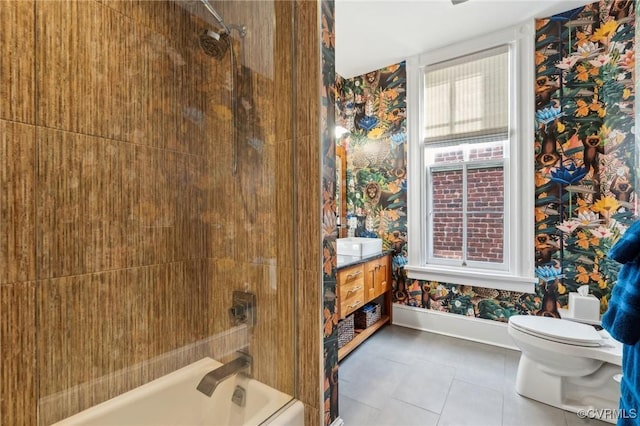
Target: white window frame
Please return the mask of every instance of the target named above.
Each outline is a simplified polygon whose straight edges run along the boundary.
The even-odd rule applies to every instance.
[[[533,21],[519,25],[468,41],[455,44],[407,59],[407,71],[408,169],[407,192],[408,214],[408,263],[405,267],[408,278],[532,293],[537,279],[534,274],[534,165],[533,161],[534,121],[534,34]],[[422,101],[424,94],[423,75],[426,66],[469,55],[502,45],[509,45],[510,76],[509,83],[509,141],[504,151],[505,197],[505,222],[504,235],[505,255],[503,268],[485,267],[476,263],[464,266],[430,261],[428,233],[429,200],[420,194],[430,194],[424,150],[424,106]]]

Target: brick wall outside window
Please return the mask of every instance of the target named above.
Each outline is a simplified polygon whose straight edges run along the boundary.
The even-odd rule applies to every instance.
[[[467,260],[477,261],[494,262],[503,262],[504,226],[504,217],[503,212],[504,204],[503,167],[489,167],[478,169],[469,168],[467,177]],[[433,194],[433,255],[440,258],[461,259],[463,247],[462,208],[463,175],[462,170],[442,170],[432,172]],[[494,147],[470,152],[476,159],[502,158],[502,147]],[[439,155],[436,159],[455,162],[460,160],[453,149],[452,152]]]

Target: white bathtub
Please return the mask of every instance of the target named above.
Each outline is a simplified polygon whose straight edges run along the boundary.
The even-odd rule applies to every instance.
[[[240,375],[236,375],[222,382],[216,389],[211,397],[207,397],[196,389],[197,384],[206,373],[222,364],[210,358],[205,358],[199,361],[56,423],[56,426],[78,425],[115,426],[159,426],[164,425],[205,426],[245,426],[267,424],[274,426],[299,426],[304,424],[303,405],[300,401],[293,402],[292,397],[255,380]],[[234,404],[231,399],[236,386],[240,386],[246,390],[246,403],[244,408]]]

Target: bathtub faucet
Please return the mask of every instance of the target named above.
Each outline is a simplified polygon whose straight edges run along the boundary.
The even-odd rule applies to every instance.
[[[207,373],[201,380],[197,387],[197,390],[210,397],[219,384],[228,378],[239,373],[243,373],[249,376],[251,375],[252,357],[248,354],[243,352],[239,352],[239,356],[233,360]]]

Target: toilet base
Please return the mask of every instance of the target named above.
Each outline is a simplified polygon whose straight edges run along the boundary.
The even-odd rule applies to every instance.
[[[619,383],[614,380],[614,376],[621,373],[621,367],[606,362],[597,370],[588,376],[574,377],[553,376],[541,370],[536,362],[530,359],[523,352],[519,363],[516,381],[516,391],[521,395],[567,411],[587,414],[587,416],[615,424],[620,395]]]

